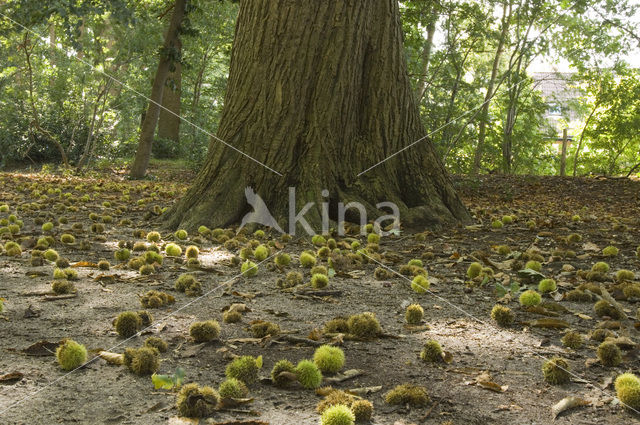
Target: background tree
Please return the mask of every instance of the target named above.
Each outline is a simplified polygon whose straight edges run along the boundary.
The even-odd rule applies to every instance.
[[[180,61],[181,52],[179,39],[182,22],[185,16],[188,0],[176,0],[173,6],[171,21],[166,32],[163,46],[160,53],[160,57],[153,83],[147,109],[142,121],[139,143],[134,160],[131,166],[130,174],[131,178],[140,178],[145,176],[148,164],[151,157],[153,138],[160,113],[166,81],[170,71],[175,69],[175,63]]]

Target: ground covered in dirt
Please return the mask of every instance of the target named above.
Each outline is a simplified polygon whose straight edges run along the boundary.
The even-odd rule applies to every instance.
[[[282,387],[273,385],[270,372],[277,361],[312,359],[319,344],[330,344],[342,348],[347,362],[337,374],[325,373],[321,386],[344,390],[373,404],[372,424],[543,424],[635,424],[639,419],[616,398],[612,382],[621,372],[638,372],[638,261],[640,183],[632,180],[494,176],[456,179],[455,183],[477,221],[448,231],[387,236],[378,241],[353,233],[346,237],[282,240],[278,234],[236,234],[234,230],[201,229],[183,238],[160,227],[161,212],[183,194],[191,175],[180,169],[158,172],[156,181],[129,182],[114,170],[81,177],[22,173],[0,174],[0,230],[3,241],[0,326],[0,417],[3,424],[73,423],[134,424],[188,423],[176,408],[177,389],[153,388],[152,370],[169,382],[184,371],[183,382],[218,388],[225,379],[226,366],[237,356],[262,356],[257,381],[248,386],[249,394],[223,401],[199,423],[250,424],[318,424],[316,406],[330,390],[313,391],[294,381]],[[125,348],[141,348],[149,337],[159,337],[168,344],[166,352],[153,352],[160,364],[140,376],[121,363]],[[86,346],[89,363],[77,369],[63,371],[55,356],[56,347],[67,338]],[[118,335],[113,320],[124,311],[152,313],[151,325],[136,324],[140,332],[129,338]],[[336,320],[334,328],[324,326],[331,319],[372,312],[382,327],[369,335],[353,335],[357,328]],[[400,383],[425,387],[429,399],[391,404],[384,397]],[[196,342],[189,329],[193,322],[217,320],[221,333],[210,342]],[[541,370],[546,360],[561,356],[568,372],[557,386],[546,381]],[[523,291],[537,288],[542,278],[556,280],[537,304],[522,307],[518,299]],[[303,251],[314,253],[318,274],[328,273],[328,287],[312,288],[311,269],[300,264]],[[515,319],[502,327],[490,316],[495,305],[510,307]],[[425,312],[422,320],[408,325],[405,316],[408,305],[419,304]],[[158,306],[144,296],[151,290],[164,292],[176,301]],[[187,272],[200,282],[183,292],[176,290],[176,279]],[[427,341],[437,341],[444,351],[424,361],[420,355]],[[425,294],[412,290],[412,280],[427,273],[430,286]],[[255,277],[242,276],[240,255],[257,264]],[[606,339],[613,354],[604,361],[597,357],[597,347]],[[177,256],[166,255],[167,244],[176,243],[183,251]],[[570,409],[553,413],[552,407],[567,397]],[[188,246],[198,247],[197,262],[185,257]],[[267,259],[260,262],[257,245],[267,246]],[[472,263],[480,263],[477,277],[467,271]],[[49,248],[68,261],[57,264]],[[147,240],[153,230],[160,232],[159,241]],[[142,255],[149,259],[133,265],[130,260]],[[293,271],[302,274],[302,282],[295,285]],[[284,380],[300,376],[295,373],[278,375]],[[161,257],[144,253],[155,246]],[[196,404],[207,399],[194,397],[188,401]],[[286,266],[282,252],[292,257]],[[123,247],[132,253],[125,261]],[[615,361],[616,346],[622,356]]]

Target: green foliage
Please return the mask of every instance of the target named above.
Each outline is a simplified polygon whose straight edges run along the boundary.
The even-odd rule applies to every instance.
[[[185,373],[184,368],[178,367],[173,375],[159,375],[155,373],[152,374],[151,378],[155,389],[166,389],[171,390],[176,389],[181,387],[184,380]]]

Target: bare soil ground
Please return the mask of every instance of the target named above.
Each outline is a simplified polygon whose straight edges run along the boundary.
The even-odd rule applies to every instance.
[[[384,237],[380,244],[381,261],[396,272],[412,258],[423,258],[431,283],[430,294],[413,293],[408,278],[375,279],[376,263],[357,264],[329,279],[332,295],[284,291],[276,283],[286,271],[299,270],[309,279],[308,269],[301,269],[297,258],[304,249],[314,249],[308,237],[277,245],[293,256],[292,264],[284,272],[264,264],[254,278],[239,277],[239,266],[230,263],[236,252],[193,234],[179,245],[200,245],[202,269],[194,272],[207,295],[197,300],[174,290],[175,278],[189,270],[183,262],[167,258],[157,272],[145,277],[113,259],[118,241],[144,241],[133,237],[134,229],[152,230],[159,226],[153,207],[169,207],[184,191],[192,175],[183,170],[156,171],[157,181],[129,182],[113,171],[77,177],[19,173],[1,174],[0,204],[8,204],[12,213],[25,224],[12,238],[24,246],[19,257],[0,256],[0,297],[5,299],[0,319],[0,375],[21,372],[21,379],[0,381],[0,417],[3,424],[79,423],[84,424],[163,424],[177,416],[174,391],[154,389],[150,377],[142,377],[98,359],[67,375],[48,351],[28,356],[23,350],[40,341],[55,343],[69,337],[87,346],[92,358],[99,349],[121,352],[127,347],[140,347],[151,333],[169,342],[169,352],[162,354],[158,373],[172,374],[179,366],[186,371],[185,381],[216,387],[223,381],[226,364],[236,355],[263,355],[262,378],[267,378],[274,363],[285,357],[293,362],[313,356],[316,341],[340,344],[346,355],[346,369],[363,370],[363,374],[333,386],[342,389],[374,388],[364,396],[374,404],[374,424],[625,424],[638,423],[638,417],[620,407],[611,380],[624,371],[638,372],[637,299],[624,297],[613,277],[619,268],[637,272],[640,219],[638,212],[640,182],[630,180],[487,176],[479,179],[459,178],[454,182],[477,219],[476,225],[439,232]],[[321,397],[296,385],[280,390],[264,379],[250,387],[251,403],[220,411],[200,423],[317,424],[319,416],[314,410]],[[31,266],[31,253],[36,239],[46,234],[36,222],[67,218],[50,233],[57,241],[54,249],[73,264],[108,259],[113,267],[103,272],[90,265],[75,268],[79,275],[76,298],[47,301],[54,265]],[[519,306],[517,297],[496,293],[496,283],[506,286],[518,280],[517,254],[536,251],[544,257],[542,273],[558,281],[558,291],[544,297],[546,308],[528,311]],[[596,316],[592,302],[569,302],[562,295],[587,281],[576,272],[590,269],[596,261],[606,261],[612,267],[602,283],[626,311],[629,319],[613,321]],[[126,340],[115,333],[112,321],[121,311],[140,310],[140,296],[152,288],[174,294],[177,303],[153,310],[154,325],[149,334]],[[376,313],[385,334],[372,342],[323,336],[318,332],[329,319],[367,311]],[[617,336],[629,338],[621,365],[607,368],[595,361],[598,342],[588,338],[597,327],[610,328]],[[384,393],[404,382],[426,386],[431,400],[427,407],[393,406],[384,402]],[[545,383],[540,369],[545,358],[564,356],[574,374],[570,383],[558,387]],[[196,345],[188,335],[191,322],[216,318],[223,328],[218,342]],[[436,339],[452,357],[451,363],[424,363],[418,356],[427,339]],[[248,323],[258,319],[276,322],[283,331],[279,337],[252,339]],[[509,328],[496,327],[489,313],[498,300],[514,310],[517,321]],[[494,268],[492,280],[469,282],[465,270],[473,260]],[[250,309],[237,324],[222,323],[222,309],[233,303],[245,303]],[[567,396],[583,397],[589,404],[552,417],[551,407]],[[424,325],[411,328],[404,323],[405,307],[419,302],[425,310]],[[585,336],[585,345],[579,350],[565,349],[559,340],[569,328]],[[114,217],[102,234],[91,233],[89,213]],[[485,371],[502,389],[496,392],[472,382]],[[566,321],[563,329],[537,327],[535,320],[547,318]],[[491,220],[513,214],[516,220],[500,229],[491,229]],[[76,244],[64,245],[58,240],[61,233],[74,233]],[[620,249],[617,256],[604,258],[601,250],[611,244]],[[582,235],[582,241],[567,247],[564,238],[573,232]],[[551,256],[554,250],[575,250],[576,257],[560,258]],[[494,247],[508,244],[513,254],[500,256]],[[159,228],[163,237],[160,245],[175,239],[173,233]],[[72,230],[73,223],[82,223],[84,230]],[[91,197],[86,203],[80,200],[85,193]]]

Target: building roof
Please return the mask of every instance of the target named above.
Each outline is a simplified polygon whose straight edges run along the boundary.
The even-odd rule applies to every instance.
[[[546,102],[551,103],[558,103],[566,106],[567,101],[573,100],[581,96],[580,91],[576,88],[571,86],[571,79],[575,73],[547,72],[537,72],[532,74],[532,77],[538,90],[541,91],[542,95]]]

